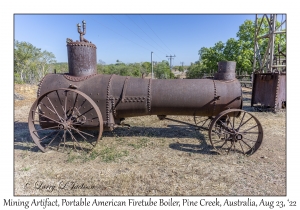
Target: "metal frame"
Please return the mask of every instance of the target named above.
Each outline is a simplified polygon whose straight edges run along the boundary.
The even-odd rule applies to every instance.
[[[262,20],[258,26],[258,16],[256,13],[255,24],[254,49],[254,53],[253,72],[258,72],[262,73],[278,71],[285,72],[286,70],[286,62],[281,63],[283,64],[278,64],[278,61],[280,62],[280,56],[284,56],[286,60],[286,55],[280,52],[278,52],[279,59],[277,60],[276,64],[274,64],[274,57],[275,53],[274,51],[275,47],[274,44],[276,36],[282,34],[286,34],[286,15],[284,14],[281,15],[281,21],[280,19],[281,24],[277,27],[276,26],[277,19],[278,14],[268,14],[270,15],[265,14],[262,16]],[[267,20],[269,28],[269,32],[266,34],[259,36],[262,24],[265,19]],[[260,47],[258,41],[261,39],[269,39],[268,44],[268,45],[265,52],[261,52]],[[256,67],[256,66],[258,62],[258,67]]]

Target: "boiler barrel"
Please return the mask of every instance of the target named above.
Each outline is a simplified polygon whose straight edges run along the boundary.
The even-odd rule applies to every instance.
[[[151,80],[146,88],[146,82],[143,86],[137,89],[142,93],[136,95],[141,95],[145,93],[145,89],[148,88],[148,92],[147,96],[149,103],[146,103],[147,109],[144,115],[187,115],[208,116],[214,116],[224,110],[229,108],[233,109],[242,107],[241,87],[238,80],[224,81],[205,79],[182,79],[178,80]],[[135,110],[135,106],[130,106],[132,107],[118,114],[118,117],[128,117],[136,115],[143,115],[141,112],[139,113]],[[128,88],[126,92],[132,92]]]
[[[178,115],[215,116],[224,110],[242,108],[242,93],[239,81],[235,79],[231,80],[195,79],[182,79],[172,80],[146,79],[113,75],[102,75],[98,74],[85,77],[78,77],[66,74],[49,74],[42,79],[37,95],[40,95],[54,89],[63,88],[67,88],[71,86],[75,87],[80,91],[88,95],[97,105],[100,109],[104,122],[108,123],[113,122],[110,120],[129,117],[149,115]],[[55,94],[49,98],[55,102]],[[69,98],[71,101],[76,99]]]

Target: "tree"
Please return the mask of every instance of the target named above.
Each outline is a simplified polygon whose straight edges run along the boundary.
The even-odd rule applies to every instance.
[[[194,62],[196,63],[191,63],[191,65],[187,68],[186,77],[188,79],[198,79],[202,78],[205,74],[205,66],[198,61]]]
[[[53,67],[56,71],[58,73],[67,73],[69,71],[68,67],[68,63],[66,62],[62,62],[60,63],[55,63],[53,66]]]
[[[228,61],[236,61],[236,68],[251,73],[253,64],[254,53],[255,31],[255,24],[252,20],[247,20],[239,27],[239,31],[237,33],[237,39],[232,38],[228,39],[226,43],[222,43],[221,41],[217,42],[214,46],[209,48],[203,47],[198,51],[199,59],[201,63],[202,67],[202,71],[207,73],[212,70],[216,71],[218,62],[223,60]],[[286,52],[286,35],[277,34],[275,38],[275,52],[278,52],[278,46],[282,46],[281,49],[282,52]],[[267,20],[265,19],[258,18],[258,25],[261,25],[258,36],[266,35],[269,31],[269,26]],[[258,44],[260,47],[260,51],[262,54],[267,53],[266,51],[268,44],[268,39],[259,39]],[[280,22],[276,22],[276,27],[280,26]]]
[[[198,53],[200,57],[199,56],[199,61],[204,65],[206,69],[204,69],[206,73],[210,72],[212,70],[217,70],[219,60],[220,61],[225,60],[224,52],[225,46],[225,44],[220,41],[216,43],[214,47],[207,48],[203,47],[200,49]]]
[[[15,81],[21,83],[36,83],[49,72],[53,71],[53,65],[56,61],[55,62],[55,57],[53,53],[46,51],[41,51],[41,49],[36,47],[31,44],[27,42],[23,42],[15,41],[14,44],[14,71]]]
[[[167,61],[163,60],[162,62],[157,63],[157,65],[155,65],[154,70],[154,74],[156,78],[161,79],[171,79],[175,78],[174,74],[172,73],[170,69],[169,64]]]
[[[178,71],[183,72],[184,70],[183,66],[179,66],[178,69]]]

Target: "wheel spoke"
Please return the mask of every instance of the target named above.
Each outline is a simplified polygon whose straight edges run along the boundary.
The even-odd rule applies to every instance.
[[[227,140],[226,139],[220,148],[223,148],[224,145],[227,144]]]
[[[214,144],[217,144],[221,142],[226,142],[226,140],[222,139],[220,140],[216,141],[218,140],[212,140],[216,143]]]
[[[37,112],[33,110],[31,111],[36,113],[34,114],[37,114],[49,119],[52,120],[52,121],[58,123],[59,124],[62,122],[59,122],[43,114]]]
[[[230,121],[230,116],[228,122],[233,130],[233,127],[234,129],[233,125]],[[227,117],[228,117],[228,116],[227,115]]]
[[[32,120],[33,124],[35,122],[39,123],[43,122],[50,123],[57,123],[53,121],[46,121],[36,120]]]
[[[95,136],[85,132],[81,131],[77,129],[72,126],[71,128],[78,132],[79,132],[92,137],[96,137]]]
[[[240,141],[238,141],[240,145],[244,155],[245,155],[245,154],[244,150]]]
[[[239,131],[239,127],[240,128],[243,121],[244,117],[246,113],[245,111],[243,115],[243,116],[240,122],[240,124],[237,129],[237,131]]]
[[[77,110],[79,113],[79,111],[83,105],[84,105],[87,100],[84,100],[83,102]]]
[[[235,142],[231,142],[231,145],[228,151],[227,152],[228,155],[230,151],[234,143]]]
[[[241,134],[261,134],[261,132],[246,132],[242,131],[244,132],[238,132]]]
[[[224,133],[220,133],[215,130],[212,132],[218,133],[216,134],[222,135],[225,133],[227,134],[231,135],[232,134],[224,129],[220,130],[223,132],[224,132]]]
[[[243,136],[243,139],[245,139],[249,141],[256,142],[257,142],[257,141],[247,138]]]
[[[88,112],[94,109],[93,107],[91,108],[87,111],[76,117],[76,119],[77,119]]]
[[[54,111],[48,107],[48,106],[41,102],[39,102],[53,113],[55,113],[55,111]]]
[[[56,114],[60,120],[62,119],[60,115],[59,115],[51,101],[48,96],[47,94],[46,97],[54,110]]]
[[[60,129],[55,136],[46,147],[45,145],[45,149],[46,148],[51,145],[51,144],[56,138],[60,132]]]
[[[72,126],[71,125],[71,129],[75,130],[81,137],[82,135],[82,139],[83,137],[85,141],[86,139],[87,138],[83,136],[80,131]]]
[[[59,100],[61,106],[62,106],[62,102],[59,95],[57,90],[55,91]]]
[[[67,119],[67,115],[66,111],[67,107],[67,97],[68,93],[69,92],[65,91],[65,108],[64,109],[65,119]]]
[[[74,114],[74,109],[76,105],[78,96],[78,94],[77,92],[74,102],[72,109],[72,114]]]
[[[250,120],[254,117],[252,115],[248,120],[243,123],[238,129],[238,132],[240,128],[244,125]]]
[[[247,144],[244,140],[240,140],[245,144],[251,149],[252,147]]]
[[[258,127],[258,125],[257,125],[250,127],[250,128],[241,132],[242,133],[244,133],[254,128]]]
[[[32,131],[37,133],[38,131],[47,130],[52,130],[52,128],[57,128],[59,126],[52,126],[54,127],[50,127],[39,129],[40,130],[36,130]]]
[[[81,149],[82,151],[83,149],[79,143],[78,143],[77,139],[73,136],[72,132],[68,129],[67,130],[71,136],[72,139],[78,144]],[[76,150],[75,146],[74,147]]]
[[[55,129],[54,131],[49,134],[50,135],[44,136],[41,140],[40,138],[40,142],[44,139],[49,137],[50,136],[57,131]],[[38,137],[39,137],[37,133],[34,134]]]

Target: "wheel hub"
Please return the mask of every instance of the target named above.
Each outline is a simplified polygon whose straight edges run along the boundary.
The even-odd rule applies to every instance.
[[[242,134],[236,134],[235,136],[235,140],[238,141],[242,140],[243,138]]]

